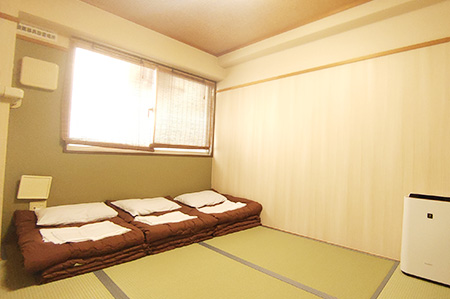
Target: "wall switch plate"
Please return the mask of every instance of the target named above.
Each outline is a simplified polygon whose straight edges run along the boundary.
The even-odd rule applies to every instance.
[[[47,204],[47,201],[45,200],[43,201],[31,201],[29,204],[29,210],[33,211],[38,209],[45,208],[46,208]]]

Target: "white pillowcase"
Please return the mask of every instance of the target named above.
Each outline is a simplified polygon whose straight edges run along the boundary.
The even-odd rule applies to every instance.
[[[181,208],[181,206],[172,201],[162,197],[156,197],[158,198],[135,199],[128,199],[111,202],[114,205],[126,211],[134,216],[141,216],[146,215],[157,212],[162,212],[175,210]]]
[[[94,203],[77,204],[69,205],[64,205],[40,209],[35,211],[38,220],[36,225],[45,226],[50,226],[77,223],[82,223],[102,220],[114,217],[118,215],[117,211],[107,206],[105,203],[98,202]]]
[[[187,193],[178,196],[174,199],[185,204],[192,207],[197,208],[210,205],[213,205],[224,202],[226,199],[226,197],[218,193],[211,190],[202,191],[193,193]]]

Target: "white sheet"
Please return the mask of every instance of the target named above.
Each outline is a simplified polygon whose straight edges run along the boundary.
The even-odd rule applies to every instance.
[[[163,224],[168,223],[175,223],[197,218],[197,216],[191,216],[183,213],[179,211],[174,211],[176,212],[172,212],[158,216],[137,216],[134,218],[135,220],[152,226],[153,225]]]
[[[131,229],[126,228],[111,222],[112,221],[102,221],[104,222],[88,224],[78,227],[51,228],[39,229],[44,241],[45,242],[51,242],[57,244],[61,244],[71,242],[80,242],[92,240],[93,241],[99,240],[107,237],[124,234],[125,233],[131,231]]]
[[[200,208],[196,208],[201,212],[209,214],[216,213],[222,213],[228,211],[235,210],[243,207],[247,205],[244,203],[238,202],[234,202],[227,200],[222,203],[214,206],[209,206]]]

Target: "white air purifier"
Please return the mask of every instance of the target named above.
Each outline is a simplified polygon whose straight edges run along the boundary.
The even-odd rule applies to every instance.
[[[417,194],[412,194],[404,198],[403,230],[400,267],[403,273],[440,283],[450,285],[450,198],[445,197]]]

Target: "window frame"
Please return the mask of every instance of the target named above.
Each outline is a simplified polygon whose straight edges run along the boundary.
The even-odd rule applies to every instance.
[[[193,156],[209,157],[213,157],[214,139],[215,113],[217,88],[217,82],[162,64],[158,63],[144,57],[117,48],[78,38],[72,38],[68,58],[68,66],[66,76],[61,117],[61,136],[64,152],[69,153],[106,153],[111,154],[156,155]],[[143,147],[117,143],[97,142],[75,140],[69,137],[70,120],[71,112],[71,99],[73,87],[73,78],[76,48],[81,48],[135,64],[154,67],[157,71],[162,68],[166,73],[168,71],[179,77],[184,77],[188,80],[196,81],[211,87],[210,106],[208,116],[208,141],[209,147],[201,149],[195,146],[189,146],[154,143],[156,122],[156,118],[157,100],[155,100],[154,115],[153,142],[147,147]]]

